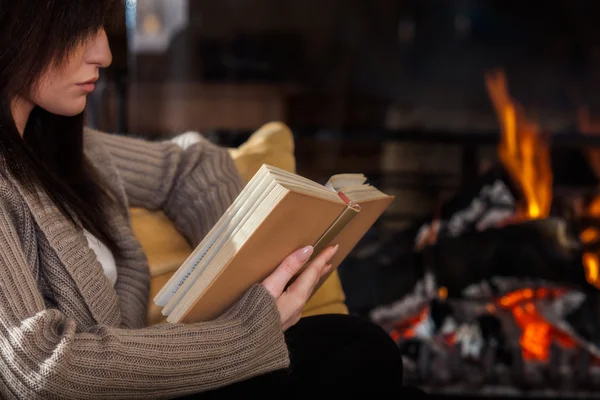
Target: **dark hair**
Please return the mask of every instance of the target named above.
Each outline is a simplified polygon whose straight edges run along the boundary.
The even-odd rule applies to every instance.
[[[116,252],[116,245],[106,218],[106,210],[114,203],[97,173],[83,156],[83,140],[84,120],[83,113],[73,117],[57,116],[37,107],[32,111],[22,138],[17,128],[11,112],[11,102],[16,96],[27,97],[35,88],[46,69],[52,66],[60,67],[72,50],[113,20],[108,20],[118,2],[114,0],[0,0],[0,156],[7,172],[30,191],[41,189],[47,193],[64,216],[77,226],[87,230]]]

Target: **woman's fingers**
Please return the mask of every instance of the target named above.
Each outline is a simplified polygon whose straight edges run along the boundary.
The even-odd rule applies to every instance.
[[[297,267],[298,262],[297,258],[298,254],[294,253],[284,261],[278,269],[270,276],[263,283],[272,294],[276,292],[277,305],[280,315],[282,328],[285,330],[297,323],[301,317],[303,308],[313,292],[321,277],[327,274],[331,269],[331,265],[328,263],[338,250],[337,244],[335,247],[330,247],[317,256],[308,267],[302,273],[298,275],[295,281],[286,289],[285,288],[292,277],[296,275],[301,266]],[[307,258],[311,258],[309,254]]]
[[[309,299],[320,279],[326,272],[326,268],[331,268],[328,263],[336,253],[339,247],[338,245],[327,249],[314,259],[310,266],[298,277],[288,289],[289,293],[299,297],[305,301]]]
[[[276,299],[282,294],[290,280],[291,280],[310,258],[314,250],[313,246],[307,246],[292,253],[278,266],[276,270],[263,281],[263,285]]]

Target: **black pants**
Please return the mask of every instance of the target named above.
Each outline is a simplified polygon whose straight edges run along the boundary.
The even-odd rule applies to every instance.
[[[287,331],[286,336],[291,359],[290,369],[275,372],[254,378],[217,390],[188,397],[188,399],[214,399],[272,398],[312,398],[321,392],[334,394],[337,399],[339,395],[374,394],[385,394],[395,398],[425,394],[419,390],[403,387],[402,382],[402,360],[398,348],[384,330],[368,321],[357,317],[344,315],[321,315],[302,319],[298,324]]]

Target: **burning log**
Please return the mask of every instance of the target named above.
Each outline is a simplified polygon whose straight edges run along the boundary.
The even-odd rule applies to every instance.
[[[584,269],[582,265],[583,247],[577,236],[563,219],[549,218],[541,220],[533,220],[455,237],[441,237],[435,245],[424,248],[419,254],[423,271],[431,271],[438,286],[446,286],[449,297],[463,297],[465,289],[474,284],[485,281],[494,289],[492,278],[501,277],[524,278],[534,278],[585,290],[593,288],[587,281]],[[499,296],[503,294],[497,291],[494,295]]]

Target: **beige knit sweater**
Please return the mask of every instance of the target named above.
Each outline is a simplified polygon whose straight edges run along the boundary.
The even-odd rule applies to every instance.
[[[178,324],[144,327],[149,291],[149,276],[147,262],[132,232],[127,216],[127,207],[134,206],[164,210],[191,242],[198,243],[223,212],[241,188],[241,181],[227,152],[205,140],[185,150],[172,143],[153,143],[90,131],[85,131],[86,154],[115,192],[120,211],[108,215],[121,251],[117,259],[118,279],[113,289],[81,231],[67,222],[45,194],[28,192],[9,177],[0,178],[0,394],[2,398],[39,399],[140,399],[171,398],[218,387],[288,366],[288,353],[274,299],[259,285],[252,288],[223,316],[212,322],[187,325]]]

